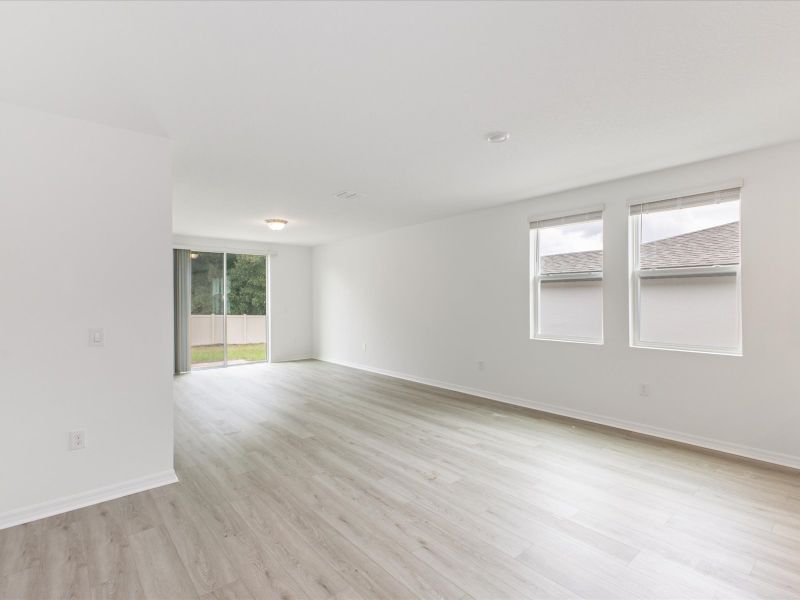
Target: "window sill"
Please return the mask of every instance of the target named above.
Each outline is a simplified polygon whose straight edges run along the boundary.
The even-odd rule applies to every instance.
[[[592,340],[584,339],[564,338],[556,337],[540,336],[532,336],[529,340],[536,341],[545,341],[556,342],[571,343],[593,345],[599,346],[604,344],[604,340]]]
[[[674,347],[651,344],[639,343],[631,343],[629,348],[638,349],[654,350],[700,354],[735,357],[742,357],[743,353],[741,349],[731,350],[722,349],[704,348],[682,347],[678,346]]]

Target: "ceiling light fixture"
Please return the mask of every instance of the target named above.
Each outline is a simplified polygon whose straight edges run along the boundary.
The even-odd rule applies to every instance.
[[[288,221],[284,219],[266,219],[265,222],[270,229],[274,231],[279,231],[283,229],[288,223]]]
[[[199,253],[193,252],[189,254],[192,260],[194,260],[198,258],[199,257]]]
[[[498,131],[494,132],[491,132],[486,135],[486,140],[491,143],[502,143],[507,141],[510,137],[510,133],[502,131]]]
[[[348,190],[344,190],[335,194],[335,198],[336,197],[342,200],[351,200],[359,197],[359,194],[356,192]]]

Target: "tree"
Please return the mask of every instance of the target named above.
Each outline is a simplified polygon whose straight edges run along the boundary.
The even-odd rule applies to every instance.
[[[203,315],[223,313],[222,292],[222,280],[223,272],[222,253],[193,253],[191,280],[192,314],[199,314]]]
[[[228,314],[266,315],[266,258],[261,256],[238,254],[227,254],[227,272]],[[192,259],[192,314],[223,314],[223,254],[202,252]]]
[[[228,314],[266,315],[266,258],[262,256],[234,254],[228,254],[227,274],[228,278]]]

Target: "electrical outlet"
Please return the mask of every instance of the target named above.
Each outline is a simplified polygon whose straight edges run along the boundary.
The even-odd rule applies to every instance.
[[[477,369],[481,371],[482,371],[485,369],[485,365],[484,361],[480,360],[481,361],[477,361]]]
[[[641,397],[645,397],[649,396],[650,392],[650,388],[649,384],[643,383],[641,383],[639,389],[639,394]]]
[[[86,435],[85,430],[77,430],[69,432],[69,450],[79,450],[85,448],[86,439]]]

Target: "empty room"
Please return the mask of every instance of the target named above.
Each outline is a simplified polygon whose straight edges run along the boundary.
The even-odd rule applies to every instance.
[[[132,1],[0,1],[0,600],[271,600],[800,599],[800,192],[800,2],[414,1]]]

